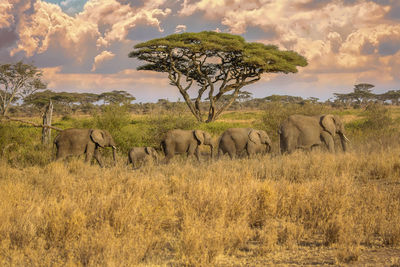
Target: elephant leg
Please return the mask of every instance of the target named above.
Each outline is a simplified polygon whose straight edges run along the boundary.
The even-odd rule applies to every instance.
[[[256,145],[253,145],[248,143],[246,147],[246,151],[247,153],[248,159],[250,159],[252,155],[256,154],[257,148],[256,150]]]
[[[101,160],[100,152],[99,151],[97,147],[94,151],[94,157],[97,161],[100,166],[100,167],[104,167],[104,166]]]
[[[228,150],[228,154],[232,160],[233,159],[238,155],[235,154],[237,154],[236,151],[237,150]]]
[[[199,146],[197,146],[195,150],[195,155],[198,161],[200,162],[200,153]]]
[[[246,149],[247,158],[250,159],[250,158],[253,153],[252,153],[250,148],[248,146]]]
[[[333,138],[330,134],[326,132],[322,132],[321,134],[321,138],[322,140],[328,148],[329,152],[330,152],[334,153],[335,151],[335,146]]]
[[[199,153],[200,153],[198,145],[190,145],[187,151],[187,156],[188,158],[194,154],[199,162],[200,158]]]
[[[136,169],[137,165],[136,167],[137,163],[136,162],[137,160],[135,156],[134,156],[132,157],[131,158],[131,162],[133,169]]]
[[[62,150],[63,149],[58,149],[57,151],[55,160],[58,161],[59,161],[67,157],[67,153]]]
[[[218,158],[219,158],[224,154],[222,150],[223,149],[218,149]]]
[[[95,149],[95,144],[91,143],[89,143],[86,148],[86,153],[85,162],[87,162],[91,163],[91,161],[93,157]]]
[[[175,153],[173,152],[175,151],[169,151],[167,150],[165,154],[165,156],[164,161],[167,165],[173,157]]]

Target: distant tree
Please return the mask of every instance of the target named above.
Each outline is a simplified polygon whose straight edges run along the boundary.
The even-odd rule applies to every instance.
[[[338,102],[348,107],[351,106],[353,100],[353,96],[352,93],[347,94],[335,93],[334,92],[335,99],[336,97],[335,102]]]
[[[275,45],[266,45],[259,43],[247,43],[242,37],[225,33],[209,32],[204,31],[199,33],[190,33],[174,34],[163,38],[155,39],[135,45],[134,49],[128,56],[149,62],[138,67],[138,70],[147,70],[168,73],[170,84],[176,86],[190,110],[198,121],[203,121],[202,109],[200,104],[204,94],[208,95],[208,117],[206,122],[212,122],[238,98],[241,89],[245,86],[260,81],[262,73],[296,73],[298,66],[307,66],[307,59],[293,51],[280,51]],[[194,84],[197,88],[197,97],[192,101],[188,91]],[[223,97],[229,93],[229,101],[223,101]]]
[[[375,94],[372,93],[372,88],[375,87],[374,85],[366,83],[362,83],[354,85],[354,91],[352,95],[356,100],[358,104],[362,104],[364,105],[368,103],[369,101],[375,97]]]
[[[377,95],[371,92],[374,85],[366,83],[361,83],[359,84],[354,85],[353,92],[346,94],[334,93],[334,95],[338,101],[346,105],[347,106],[349,106],[355,103],[361,105],[365,106],[371,99],[377,99]]]
[[[36,91],[45,89],[47,85],[42,81],[42,71],[35,66],[30,64],[25,64],[21,61],[14,64],[4,64],[0,65],[0,110],[1,114],[5,116],[8,112],[11,105],[14,102],[18,99],[23,99]]]
[[[119,104],[117,105],[125,104],[129,104],[136,99],[136,98],[129,93],[125,91],[121,90],[115,90],[111,92],[105,92],[99,95],[99,99],[104,101],[104,103],[109,104]]]
[[[400,94],[400,90],[391,90],[377,96],[378,98],[379,99],[384,102],[385,101],[391,101],[391,104],[394,105],[399,105]]]
[[[282,95],[272,95],[264,98],[265,100],[273,102],[291,103],[299,103],[303,101],[304,100],[303,98],[298,96]]]
[[[247,91],[240,91],[238,94],[237,98],[239,102],[241,102],[248,101],[252,99],[252,93]]]
[[[44,90],[46,91],[36,92],[28,96],[24,99],[24,105],[34,106],[36,108],[40,110],[41,110],[46,107],[49,104],[50,98],[51,100],[55,93],[53,91],[49,90]]]
[[[78,109],[84,109],[87,111],[88,107],[99,100],[99,95],[91,93],[62,92],[56,92],[49,90],[44,91],[36,92],[30,95],[24,99],[24,105],[33,106],[39,110],[43,110],[48,104],[51,98],[54,105],[55,112],[69,113]]]
[[[310,102],[314,104],[318,103],[319,99],[320,98],[314,97],[309,97],[306,99],[309,103]]]

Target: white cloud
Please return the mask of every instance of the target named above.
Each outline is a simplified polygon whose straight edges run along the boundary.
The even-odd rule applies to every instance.
[[[206,0],[194,1],[184,0],[179,15],[184,16],[189,16],[197,12],[203,12],[205,17],[219,19],[223,25],[227,26],[231,33],[240,34],[245,33],[248,27],[258,27],[269,33],[273,33],[269,39],[264,39],[260,36],[259,41],[275,44],[282,48],[297,51],[308,59],[310,65],[302,70],[306,74],[327,72],[334,73],[358,72],[363,73],[369,70],[379,68],[386,69],[389,63],[378,60],[384,56],[381,46],[389,37],[400,41],[400,25],[386,20],[385,16],[390,10],[389,6],[380,5],[370,0],[363,0],[347,3],[343,0],[327,1],[323,5],[320,1],[304,0],[251,0],[247,1],[233,0]],[[371,49],[369,54],[363,53],[367,48]]]
[[[98,48],[110,46],[114,42],[122,41],[126,38],[129,31],[139,24],[143,24],[156,27],[161,31],[159,18],[167,15],[172,11],[168,9],[163,10],[156,7],[164,3],[164,0],[156,0],[146,1],[144,7],[134,8],[127,4],[122,4],[115,0],[89,0],[85,5],[83,11],[74,16],[70,16],[62,11],[59,6],[39,0],[34,0],[33,9],[33,14],[27,15],[20,11],[19,18],[17,25],[17,32],[20,38],[16,46],[11,52],[11,56],[21,51],[29,57],[36,53],[42,53],[49,49],[50,44],[56,44],[70,54],[76,56],[78,61],[83,59],[86,54],[88,45],[95,42]],[[9,5],[2,5],[2,9],[9,8]],[[70,0],[63,1],[66,6]],[[0,23],[5,24],[1,18]]]
[[[104,51],[98,55],[94,58],[94,62],[91,70],[92,72],[96,70],[99,65],[103,62],[111,59],[115,57],[115,54],[109,51]]]
[[[185,25],[177,25],[175,29],[175,33],[179,33],[186,32],[187,26]]]

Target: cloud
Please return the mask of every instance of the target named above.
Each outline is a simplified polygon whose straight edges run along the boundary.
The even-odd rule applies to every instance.
[[[115,0],[89,0],[85,5],[83,11],[73,16],[71,16],[62,11],[60,6],[39,0],[32,0],[32,4],[24,9],[17,9],[15,4],[8,2],[1,4],[0,8],[6,11],[11,8],[12,12],[6,12],[14,15],[10,17],[1,18],[1,24],[10,27],[13,20],[18,36],[20,37],[17,43],[11,51],[11,57],[20,52],[24,52],[27,57],[46,52],[52,46],[58,46],[63,52],[75,57],[78,62],[82,62],[88,52],[89,48],[93,54],[92,42],[96,45],[99,50],[103,47],[108,47],[114,42],[120,42],[124,40],[131,29],[140,24],[156,27],[161,31],[159,18],[167,15],[171,12],[168,8],[163,10],[155,7],[163,4],[165,1],[155,0],[146,1],[144,6],[134,8],[127,4],[122,4]],[[61,4],[68,5],[70,1],[66,0]],[[30,13],[26,15],[26,11],[30,8]]]
[[[92,72],[95,71],[98,66],[103,62],[107,60],[109,60],[115,57],[115,54],[111,52],[107,51],[104,51],[98,55],[94,58],[94,63],[91,70]]]
[[[85,6],[83,11],[76,16],[83,20],[97,24],[106,28],[103,35],[97,40],[97,47],[106,47],[110,45],[110,43],[117,41],[121,41],[125,38],[130,30],[139,24],[143,24],[156,27],[162,32],[163,30],[160,25],[159,17],[163,17],[170,14],[171,10],[167,8],[163,10],[157,7],[163,4],[164,0],[154,0],[146,1],[143,7],[135,9],[128,4],[122,4],[115,0],[89,0]]]
[[[186,25],[177,25],[175,29],[175,33],[181,33],[186,31],[187,27]]]
[[[389,67],[390,62],[379,60],[383,57],[396,54],[400,48],[400,25],[387,19],[389,13],[393,7],[386,0],[386,5],[377,1],[365,0],[355,1],[339,0],[335,1],[319,0],[257,0],[243,1],[221,0],[208,0],[194,1],[184,0],[179,12],[180,16],[189,16],[197,12],[202,12],[206,18],[219,19],[223,25],[227,26],[231,33],[242,34],[250,27],[257,27],[266,32],[274,32],[268,40],[260,36],[259,41],[266,43],[273,43],[284,49],[297,51],[308,59],[309,65],[303,71],[308,75],[322,73],[362,73],[374,71],[379,77],[379,69],[385,69]],[[389,80],[394,78],[384,75],[385,79]]]
[[[11,14],[12,5],[7,1],[3,1],[5,2],[0,2],[0,29],[3,28],[10,27],[13,22],[14,19],[12,15]]]

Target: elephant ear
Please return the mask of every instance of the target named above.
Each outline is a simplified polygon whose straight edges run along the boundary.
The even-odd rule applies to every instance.
[[[321,122],[322,125],[324,129],[325,130],[331,134],[333,136],[334,136],[336,132],[335,119],[333,115],[326,115],[322,117]]]
[[[103,147],[107,145],[104,132],[101,130],[94,129],[96,130],[92,130],[91,135],[90,133],[91,138],[93,141],[94,142],[100,146]]]
[[[258,144],[256,143],[260,143],[260,135],[258,131],[256,130],[251,130],[249,133],[249,140],[252,141],[252,142]]]
[[[195,137],[200,143],[201,144],[205,143],[204,142],[204,132],[200,130],[194,130],[193,132]]]

